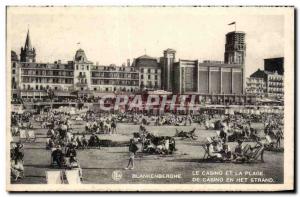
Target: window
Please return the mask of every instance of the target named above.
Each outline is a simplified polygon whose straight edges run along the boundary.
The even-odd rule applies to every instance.
[[[84,65],[81,65],[81,70],[84,70]]]
[[[158,70],[156,68],[155,71],[156,75],[158,72]]]
[[[148,73],[151,73],[151,69],[148,69]]]
[[[151,75],[148,75],[148,80],[150,80],[151,79]]]
[[[145,76],[141,75],[141,79],[144,79],[144,77]]]
[[[78,65],[76,65],[76,70],[78,70]]]
[[[13,69],[12,72],[12,74],[15,74],[15,69]]]
[[[94,91],[98,90],[96,89],[98,88],[94,88]]]
[[[156,76],[155,74],[155,80],[159,79],[158,78],[157,74]]]
[[[142,74],[144,71],[144,69],[142,67],[141,70]]]
[[[89,65],[87,65],[87,70],[89,70]]]
[[[16,67],[16,63],[14,62],[13,64],[13,68],[15,68]]]

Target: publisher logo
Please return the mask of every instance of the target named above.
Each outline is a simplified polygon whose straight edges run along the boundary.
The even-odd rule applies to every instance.
[[[121,180],[122,176],[122,172],[118,170],[116,170],[112,172],[112,179],[116,181],[117,181]]]

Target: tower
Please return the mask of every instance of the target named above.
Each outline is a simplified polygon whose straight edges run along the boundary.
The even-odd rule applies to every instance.
[[[234,90],[234,92],[240,92],[243,94],[245,91],[245,64],[246,48],[245,37],[245,33],[241,31],[234,31],[226,34],[225,52],[224,56],[224,60],[225,64],[237,64],[237,68],[232,70],[232,90]]]
[[[175,60],[175,57],[176,51],[172,49],[167,49],[165,50],[164,51],[164,55],[162,59],[162,79],[162,89],[166,90],[167,91],[172,91],[173,83],[174,83],[173,78],[173,64]]]
[[[224,62],[228,64],[238,64],[243,65],[245,64],[246,48],[245,37],[245,33],[240,31],[234,31],[226,34],[225,54],[224,55]]]
[[[21,51],[20,58],[21,62],[34,62],[36,61],[35,56],[36,58],[35,48],[32,47],[29,33],[29,30],[28,30],[26,39],[24,48],[22,47],[21,46]]]

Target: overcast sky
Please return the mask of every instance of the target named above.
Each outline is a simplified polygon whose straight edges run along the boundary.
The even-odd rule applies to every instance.
[[[234,26],[226,25],[236,20],[237,30],[246,32],[247,55],[246,60],[246,76],[248,76],[258,68],[263,68],[263,58],[284,56],[284,17],[271,12],[259,14],[240,9],[238,11],[224,8],[220,10],[215,8],[208,9],[192,7],[186,8],[173,7],[169,8],[158,7],[150,8],[123,7],[69,8],[30,8],[9,8],[7,22],[8,47],[20,54],[20,47],[24,45],[28,27],[29,28],[32,45],[36,48],[37,62],[52,62],[59,59],[65,62],[73,59],[76,51],[79,47],[85,50],[88,60],[105,65],[113,63],[119,65],[128,60],[146,54],[155,57],[161,57],[164,49],[171,48],[177,50],[176,59],[223,60],[225,47],[225,34],[234,30]]]

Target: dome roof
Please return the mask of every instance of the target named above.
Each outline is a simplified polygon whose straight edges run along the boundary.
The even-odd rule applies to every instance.
[[[139,57],[136,59],[146,59],[155,60],[156,58],[151,57],[145,54],[145,55]]]
[[[150,67],[157,68],[159,66],[156,58],[151,57],[145,54],[145,55],[138,57],[135,62],[135,66],[138,67]]]
[[[82,50],[81,48],[77,50],[75,56],[75,61],[79,61],[86,62],[87,60],[87,58],[83,49]]]

